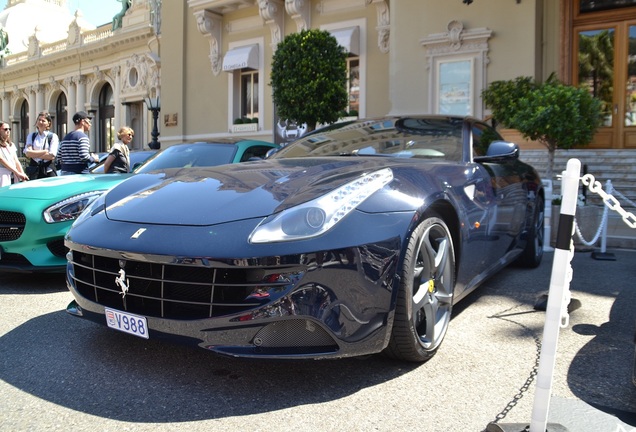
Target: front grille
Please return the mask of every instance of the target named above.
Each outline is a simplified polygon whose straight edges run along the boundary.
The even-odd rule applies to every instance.
[[[52,254],[57,257],[61,258],[65,258],[66,255],[69,249],[64,245],[64,238],[59,238],[61,239],[54,240],[47,243],[47,247]]]
[[[23,233],[26,222],[24,214],[18,212],[6,211],[0,210],[0,241],[10,241],[17,240]]]
[[[288,293],[302,276],[303,271],[268,267],[201,267],[190,265],[173,265],[150,263],[146,261],[126,261],[73,251],[71,261],[74,271],[75,286],[80,295],[100,305],[150,317],[159,317],[169,319],[192,320],[223,316],[252,310],[277,299]]]
[[[0,263],[0,267],[30,267],[31,265],[27,258],[20,254],[3,252],[1,258]]]

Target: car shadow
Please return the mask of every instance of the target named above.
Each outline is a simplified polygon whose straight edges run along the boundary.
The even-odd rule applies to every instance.
[[[304,404],[315,404],[339,399],[413,371],[420,364],[400,363],[380,356],[332,361],[272,361],[226,358],[200,349],[150,340],[144,340],[110,330],[59,311],[33,318],[0,338],[0,352],[4,353],[0,366],[0,379],[13,386],[38,398],[84,413],[126,422],[183,422],[246,415],[278,410]]]
[[[29,294],[53,293],[67,291],[65,279],[65,274],[61,273],[0,273],[0,295]],[[28,287],[24,287],[26,279],[28,282]]]

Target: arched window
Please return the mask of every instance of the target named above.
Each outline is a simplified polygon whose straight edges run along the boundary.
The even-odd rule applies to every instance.
[[[65,94],[61,93],[58,97],[56,102],[55,109],[55,115],[54,124],[52,127],[54,131],[58,136],[61,140],[65,136],[68,131],[67,130],[68,115],[67,110],[67,99]]]
[[[29,107],[28,103],[25,99],[21,104],[20,113],[20,133],[19,137],[15,137],[14,140],[17,138],[19,142],[23,144],[26,143],[26,139],[30,130],[29,111]]]
[[[114,97],[112,88],[109,84],[105,84],[100,92],[99,101],[99,110],[98,114],[99,122],[99,129],[97,132],[98,142],[95,148],[99,152],[104,152],[109,151],[115,141],[116,134],[115,131],[115,118]]]

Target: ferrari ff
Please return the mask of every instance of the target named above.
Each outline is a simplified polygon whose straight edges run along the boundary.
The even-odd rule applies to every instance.
[[[68,250],[64,246],[64,236],[76,218],[89,203],[108,189],[136,173],[167,168],[180,168],[190,166],[210,166],[243,161],[255,156],[264,156],[267,151],[278,146],[268,142],[247,140],[230,141],[176,145],[167,148],[141,166],[142,162],[154,155],[156,151],[130,152],[133,173],[123,174],[103,174],[103,163],[96,167],[88,174],[73,176],[61,176],[25,182],[0,188],[0,272],[64,272],[66,267],[66,254]]]
[[[338,358],[383,352],[396,359],[423,363],[437,351],[447,331],[453,306],[500,269],[514,262],[526,267],[538,267],[543,255],[544,192],[537,171],[519,159],[519,146],[505,141],[492,127],[476,119],[450,116],[407,116],[362,120],[309,134],[277,151],[266,160],[198,169],[171,169],[137,174],[96,199],[79,217],[66,236],[68,252],[67,285],[74,297],[66,312],[141,338],[164,338],[188,343],[223,355],[257,358]]]

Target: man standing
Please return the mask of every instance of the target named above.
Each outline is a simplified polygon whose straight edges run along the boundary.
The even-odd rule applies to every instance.
[[[75,125],[75,130],[67,134],[60,143],[59,148],[59,155],[62,162],[61,167],[62,175],[67,175],[89,173],[88,168],[91,163],[95,163],[99,161],[98,155],[90,153],[90,145],[89,138],[87,134],[90,130],[92,119],[85,111],[79,111],[73,117],[73,121]]]

